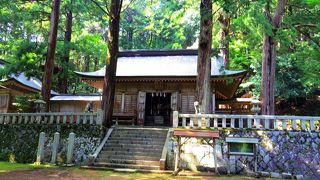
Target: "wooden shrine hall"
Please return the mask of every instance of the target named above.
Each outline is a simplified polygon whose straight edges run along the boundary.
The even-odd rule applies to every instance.
[[[114,107],[114,116],[117,116],[135,120],[134,124],[141,125],[169,126],[172,125],[172,112],[177,110],[182,113],[194,113],[194,102],[196,98],[197,55],[198,51],[194,50],[138,50],[134,51],[121,51],[118,58],[116,76],[116,87]],[[211,78],[213,113],[245,113],[250,111],[250,102],[236,103],[236,107],[231,105],[235,103],[234,95],[246,74],[246,70],[232,71],[224,69],[222,58],[218,56],[211,59]],[[74,111],[84,110],[85,103],[90,101],[94,102],[95,109],[100,107],[101,95],[83,95],[75,97],[74,95],[61,95],[52,97],[53,111],[70,111],[70,107]],[[102,89],[105,72],[105,67],[95,72],[74,72],[81,77],[81,80],[98,89]],[[82,100],[83,103],[75,102]],[[237,112],[237,109],[242,110]]]

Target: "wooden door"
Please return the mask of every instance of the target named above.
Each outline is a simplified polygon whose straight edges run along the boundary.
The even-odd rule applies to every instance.
[[[137,124],[140,125],[144,125],[145,117],[145,108],[146,96],[146,92],[140,91],[139,90],[137,101]]]

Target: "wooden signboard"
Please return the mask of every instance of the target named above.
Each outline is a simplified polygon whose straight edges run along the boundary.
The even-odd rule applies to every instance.
[[[173,135],[175,136],[188,137],[198,137],[207,138],[205,137],[212,138],[219,138],[219,131],[202,130],[174,130],[174,131]]]
[[[145,115],[145,106],[146,96],[146,92],[139,91],[138,97],[137,100],[137,112],[138,112],[137,116],[138,116],[137,120],[137,124],[140,125],[144,125]]]
[[[253,156],[255,161],[255,167],[254,171],[256,172],[257,170],[257,166],[256,149],[257,149],[256,147],[258,143],[259,142],[257,138],[241,138],[227,137],[226,140],[225,140],[228,146],[228,159],[229,163],[228,168],[228,175],[230,172],[230,157],[231,155],[238,156]]]

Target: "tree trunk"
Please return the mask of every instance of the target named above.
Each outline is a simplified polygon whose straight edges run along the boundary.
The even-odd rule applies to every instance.
[[[94,69],[92,70],[97,71],[98,70],[99,64],[99,60],[96,56],[94,59]]]
[[[120,13],[122,4],[122,0],[111,0],[111,5],[109,15],[109,19],[108,40],[108,44],[106,64],[106,68],[104,80],[103,93],[102,108],[104,112],[103,115],[103,126],[107,128],[111,127],[112,123],[112,116],[114,103],[115,85],[116,71],[118,51],[119,51],[119,31]]]
[[[262,73],[261,90],[261,102],[262,100],[261,109],[261,114],[266,115],[275,115],[275,80],[276,58],[276,47],[277,43],[274,37],[278,29],[279,29],[282,18],[285,12],[285,7],[288,0],[278,0],[277,6],[273,17],[270,17],[269,7],[266,8],[267,17],[271,25],[272,25],[273,33],[272,35],[264,34],[263,49]]]
[[[226,15],[220,14],[218,21],[219,21],[221,30],[220,31],[220,53],[222,54],[224,61],[224,65],[227,70],[229,67],[229,39],[230,23],[231,19],[230,16]]]
[[[72,31],[72,23],[73,17],[72,13],[72,9],[71,7],[69,8],[67,9],[66,18],[66,29],[64,39],[64,45],[65,49],[63,59],[63,64],[65,64],[69,63],[70,57],[69,52],[70,54],[70,46]],[[62,77],[59,78],[59,89],[61,93],[65,93],[66,94],[68,90],[68,80],[67,69],[62,69]],[[71,6],[72,6],[72,1],[70,5]]]
[[[211,94],[212,96],[211,89],[211,56],[212,34],[212,0],[202,0],[200,4],[200,16],[201,14],[199,46],[198,53],[197,73],[198,71],[197,80],[197,91],[199,104],[201,113],[211,113]]]
[[[89,72],[90,70],[90,58],[87,54],[84,58],[85,62],[84,61],[83,71],[85,72]]]
[[[43,99],[46,103],[46,106],[45,111],[50,111],[50,101],[51,93],[52,81],[52,77],[54,66],[54,59],[56,46],[57,36],[57,32],[59,16],[60,4],[60,0],[53,0],[52,3],[52,9],[50,23],[50,29],[48,43],[48,47],[46,60],[45,64],[44,75],[42,83],[42,89],[41,91]]]
[[[127,44],[127,49],[132,49],[133,43],[133,36],[134,30],[132,26],[133,26],[133,22],[134,10],[130,8],[128,8],[127,11],[127,22],[129,25],[129,27],[127,29],[127,40],[128,46]]]

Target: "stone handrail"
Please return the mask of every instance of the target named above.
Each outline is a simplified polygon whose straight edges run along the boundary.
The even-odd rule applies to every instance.
[[[96,112],[88,112],[84,113],[72,112],[59,112],[37,113],[0,113],[0,125],[5,124],[92,124],[101,125],[102,123],[102,112],[103,111],[99,110]]]
[[[173,127],[176,128],[215,128],[220,129],[224,128],[239,129],[250,129],[273,130],[283,130],[306,131],[308,130],[313,131],[320,131],[320,117],[310,116],[284,116],[262,115],[233,115],[211,114],[179,114],[178,111],[173,111]]]
[[[167,152],[168,144],[171,136],[172,130],[173,129],[169,129],[167,133],[166,139],[163,147],[162,154],[160,160],[160,170],[165,170],[166,166]]]
[[[111,134],[113,130],[113,128],[109,128],[107,132],[107,133],[104,138],[101,142],[97,149],[95,150],[94,154],[90,155],[89,156],[89,165],[93,165],[95,160],[105,145]]]

